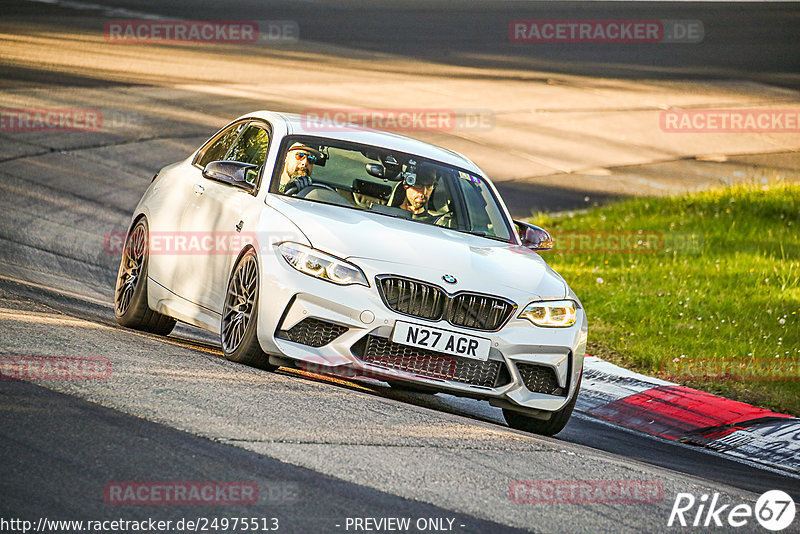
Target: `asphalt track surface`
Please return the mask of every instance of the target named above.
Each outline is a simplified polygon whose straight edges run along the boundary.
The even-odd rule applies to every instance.
[[[577,414],[557,438],[542,438],[507,429],[497,411],[475,401],[392,391],[381,383],[331,379],[285,370],[272,374],[224,361],[212,336],[181,326],[165,339],[116,327],[111,297],[119,257],[103,248],[105,234],[125,229],[131,212],[155,170],[184,157],[220,125],[219,120],[259,106],[253,99],[183,91],[3,62],[4,108],[17,95],[29,92],[70,105],[88,107],[99,98],[115,98],[147,107],[130,129],[107,134],[0,134],[0,352],[4,355],[108,357],[113,363],[112,377],[105,381],[27,383],[0,381],[0,518],[101,519],[113,518],[279,517],[282,532],[344,532],[347,517],[453,518],[456,532],[500,532],[518,529],[539,532],[664,532],[676,493],[721,493],[722,503],[752,503],[763,490],[782,489],[800,501],[799,479],[741,463],[696,448],[639,435]],[[489,27],[511,18],[566,18],[574,3],[553,8],[547,4],[455,3],[445,9],[410,3],[405,9],[344,2],[329,6],[313,3],[241,3],[220,8],[202,4],[203,18],[304,20],[304,38],[375,51],[481,66],[475,52],[495,43],[490,52],[511,62],[531,61],[514,48],[484,39],[485,32],[462,32],[479,20]],[[725,42],[710,40],[698,57],[674,63],[689,67],[685,76],[717,75],[792,83],[797,64],[797,43],[787,33],[797,28],[797,6],[737,7],[720,15],[719,6],[658,5],[658,18],[710,19],[743,53],[731,53]],[[103,487],[111,481],[254,481],[259,487],[260,502],[247,506],[194,507],[109,505],[103,501]],[[516,480],[600,480],[650,480],[662,484],[664,500],[651,504],[516,504],[508,499],[509,484]],[[617,76],[636,78],[654,56],[625,49],[577,52],[553,50],[553,62],[580,62],[572,68],[587,73],[610,61],[620,64]],[[12,2],[8,11],[22,20],[48,16],[76,26],[97,24],[98,10],[75,10],[28,2]],[[196,3],[116,2],[117,6],[179,18],[196,18]],[[595,4],[580,13],[582,18],[608,18],[617,5]],[[577,200],[554,189],[553,194],[571,208]],[[776,23],[769,39],[760,36],[765,23]],[[674,76],[668,64],[657,75]],[[516,17],[522,7],[536,14]]]

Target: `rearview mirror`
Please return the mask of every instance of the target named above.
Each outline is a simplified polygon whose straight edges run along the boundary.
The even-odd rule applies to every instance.
[[[553,245],[552,238],[548,232],[541,227],[520,221],[514,221],[522,240],[522,245],[535,251],[546,251],[551,249]]]
[[[366,164],[366,170],[368,174],[374,177],[380,178],[384,178],[384,167],[379,164]]]
[[[234,161],[213,161],[208,163],[203,171],[203,176],[209,179],[225,183],[252,193],[255,188],[255,183],[259,166],[257,165]]]
[[[386,180],[396,180],[399,173],[399,167],[394,167],[378,164],[366,164],[366,170],[369,175]]]

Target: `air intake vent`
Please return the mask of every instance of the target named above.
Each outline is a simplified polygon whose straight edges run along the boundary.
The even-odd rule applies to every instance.
[[[517,368],[527,389],[533,392],[562,396],[566,396],[566,389],[559,387],[557,378],[554,369],[551,367],[525,363],[516,363]]]
[[[288,330],[281,330],[276,333],[276,337],[313,347],[321,347],[331,342],[348,330],[346,327],[321,320],[313,318],[304,319]]]
[[[482,361],[459,357],[395,343],[388,339],[368,334],[352,347],[353,354],[365,363],[415,374],[426,377],[448,380],[486,387],[499,387],[506,384],[511,380],[504,363],[497,361]]]

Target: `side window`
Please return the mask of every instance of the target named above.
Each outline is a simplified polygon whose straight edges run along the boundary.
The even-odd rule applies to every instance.
[[[228,152],[226,160],[235,161],[257,165],[260,168],[264,163],[269,143],[269,134],[265,128],[251,124],[245,130]],[[247,181],[254,184],[258,175],[258,171],[248,171]]]
[[[239,138],[229,151],[226,160],[235,161],[254,164],[260,166],[264,163],[269,142],[269,137],[268,133],[264,128],[254,125],[250,125]]]
[[[196,164],[203,168],[211,161],[225,160],[225,155],[235,140],[246,124],[245,121],[232,126],[225,131],[210,145],[206,148],[204,153],[196,160]]]

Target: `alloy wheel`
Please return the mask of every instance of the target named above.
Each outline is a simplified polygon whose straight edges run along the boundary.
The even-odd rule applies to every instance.
[[[229,282],[223,310],[221,334],[222,345],[225,352],[230,353],[235,351],[242,342],[253,314],[257,296],[258,270],[256,259],[252,254],[246,254],[238,264]]]
[[[138,223],[129,235],[124,248],[120,271],[116,288],[115,308],[118,316],[122,316],[127,312],[143,271],[147,249],[147,233],[143,223]]]

